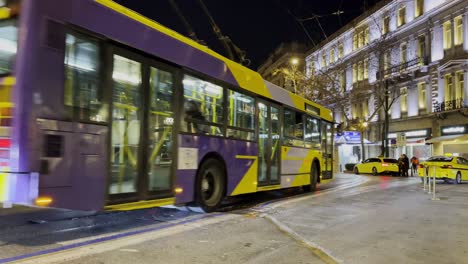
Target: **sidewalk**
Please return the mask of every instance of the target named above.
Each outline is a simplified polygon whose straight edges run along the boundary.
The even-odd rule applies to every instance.
[[[348,263],[468,263],[468,212],[467,208],[468,194],[468,183],[457,185],[444,183],[440,180],[436,186],[436,196],[440,198],[438,202],[431,200],[431,195],[424,193],[419,178],[404,178],[374,177],[378,184],[362,186],[335,196],[325,196],[310,200],[306,203],[299,203],[285,207],[277,208],[271,215],[304,238],[327,250],[334,257]],[[398,181],[407,185],[398,186]]]

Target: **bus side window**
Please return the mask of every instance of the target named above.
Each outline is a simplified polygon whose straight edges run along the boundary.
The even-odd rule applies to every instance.
[[[108,108],[108,104],[104,102],[104,95],[103,88],[101,84],[101,56],[99,41],[76,34],[66,34],[65,71],[64,105],[69,107],[70,112],[75,111],[75,115],[77,115],[79,120],[98,122],[107,122],[109,117]]]

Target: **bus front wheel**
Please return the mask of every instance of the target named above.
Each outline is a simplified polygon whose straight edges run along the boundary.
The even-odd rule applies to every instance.
[[[304,190],[307,192],[313,192],[316,190],[318,177],[319,177],[318,168],[318,166],[314,164],[312,167],[312,169],[310,175],[310,185],[307,185],[303,186]]]
[[[226,179],[225,174],[224,165],[217,159],[210,158],[202,163],[197,174],[196,189],[196,201],[199,206],[206,212],[212,212],[216,210],[219,206],[224,198],[225,180]]]

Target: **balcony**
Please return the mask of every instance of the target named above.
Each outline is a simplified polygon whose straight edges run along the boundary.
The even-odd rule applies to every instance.
[[[424,57],[418,57],[414,59],[408,61],[391,67],[386,69],[383,71],[384,77],[388,77],[389,76],[398,74],[402,72],[410,69],[413,68],[417,69],[418,68],[425,65],[428,65],[429,59],[430,58],[426,56]],[[380,76],[379,72],[378,71],[376,76],[378,80]]]
[[[468,107],[468,105],[465,104],[463,98],[457,98],[457,99],[441,102],[442,103],[436,102],[434,105],[434,112],[443,112],[453,110],[460,109]]]

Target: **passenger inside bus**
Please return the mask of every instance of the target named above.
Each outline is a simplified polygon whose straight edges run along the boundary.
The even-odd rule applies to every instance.
[[[205,121],[205,119],[199,108],[197,103],[194,101],[186,101],[184,108],[185,108],[185,116],[186,114],[185,121],[187,126],[186,129],[187,132],[198,133],[208,133],[207,128],[207,126],[196,121]]]

